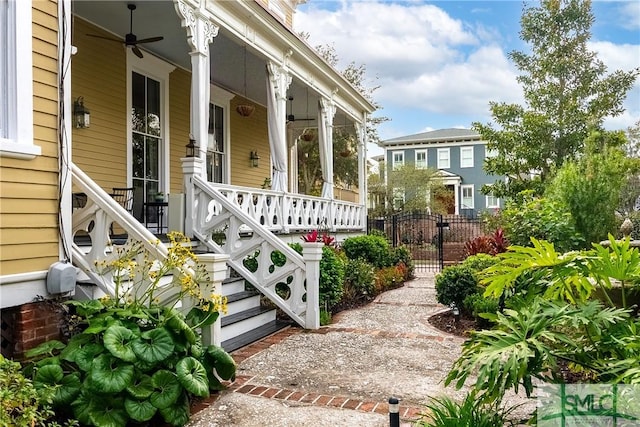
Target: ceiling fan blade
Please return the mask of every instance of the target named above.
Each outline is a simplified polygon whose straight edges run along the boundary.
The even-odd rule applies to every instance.
[[[164,39],[164,37],[162,36],[158,36],[156,37],[152,37],[139,40],[137,40],[137,42],[138,44],[143,43],[148,43],[160,41]]]
[[[143,55],[139,48],[137,46],[133,46],[132,49],[133,53],[138,57],[141,58],[143,58]]]
[[[86,35],[91,37],[103,39],[111,41],[115,41],[118,42],[123,43],[125,42],[121,39],[119,39],[117,38],[104,36],[91,34],[86,34]]]

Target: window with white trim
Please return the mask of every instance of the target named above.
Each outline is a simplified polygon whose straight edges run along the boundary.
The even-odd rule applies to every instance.
[[[440,169],[446,169],[450,168],[450,149],[448,148],[438,148],[437,151],[437,168]]]
[[[396,151],[392,152],[392,170],[396,170],[404,166],[404,151]]]
[[[415,153],[415,168],[418,169],[426,169],[427,167],[427,150],[416,150]]]
[[[472,168],[474,161],[474,151],[473,153],[474,147],[472,146],[467,146],[463,147],[460,147],[460,168]]]
[[[489,208],[499,208],[500,206],[500,202],[499,198],[498,198],[492,194],[490,194],[486,196],[486,207]]]
[[[41,154],[41,147],[34,145],[33,137],[33,90],[32,67],[32,3],[20,0],[0,0],[0,93],[3,99],[3,106],[0,110],[0,156],[27,159],[31,159]]]
[[[461,200],[461,209],[474,209],[474,185],[462,185],[461,188],[462,197]]]

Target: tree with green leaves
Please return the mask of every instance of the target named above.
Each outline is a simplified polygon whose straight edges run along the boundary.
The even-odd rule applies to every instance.
[[[399,212],[397,211],[412,212],[430,210],[435,213],[446,213],[446,207],[447,203],[446,198],[450,193],[445,190],[437,170],[432,168],[418,169],[412,164],[408,164],[388,172],[387,183],[382,187],[385,197],[385,207],[382,213]]]
[[[476,122],[472,125],[488,143],[488,148],[497,150],[498,156],[486,160],[485,170],[491,174],[509,177],[508,183],[500,180],[490,186],[486,186],[483,191],[501,197],[514,195],[527,188],[541,193],[553,170],[559,169],[565,161],[573,159],[584,148],[584,142],[590,131],[602,129],[604,118],[619,115],[623,112],[623,101],[639,73],[640,69],[625,71],[618,70],[608,75],[606,65],[587,47],[594,19],[590,0],[542,0],[539,6],[525,6],[521,19],[520,38],[531,46],[530,52],[513,51],[508,55],[521,73],[517,79],[523,88],[525,105],[491,102],[492,123],[484,124]],[[535,180],[530,179],[532,173],[538,176]]]

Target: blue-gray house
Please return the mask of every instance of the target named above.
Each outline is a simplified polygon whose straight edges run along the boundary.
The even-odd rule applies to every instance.
[[[482,210],[503,208],[503,201],[491,195],[483,195],[480,191],[483,185],[493,183],[501,177],[493,175],[487,175],[483,168],[485,158],[492,156],[478,132],[468,129],[449,128],[437,130],[381,141],[380,146],[385,149],[384,156],[387,172],[404,165],[413,164],[417,168],[430,168],[437,169],[446,189],[453,193],[447,208],[447,213],[468,216],[474,216]]]

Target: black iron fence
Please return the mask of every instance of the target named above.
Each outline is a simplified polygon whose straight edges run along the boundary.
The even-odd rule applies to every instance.
[[[391,244],[395,247],[403,245],[409,249],[417,270],[428,271],[440,271],[445,265],[457,263],[466,257],[465,243],[483,234],[482,225],[480,221],[476,216],[442,215],[423,212],[411,212],[409,213],[400,213],[387,217],[368,218],[367,227],[370,234],[374,229],[385,235]]]

